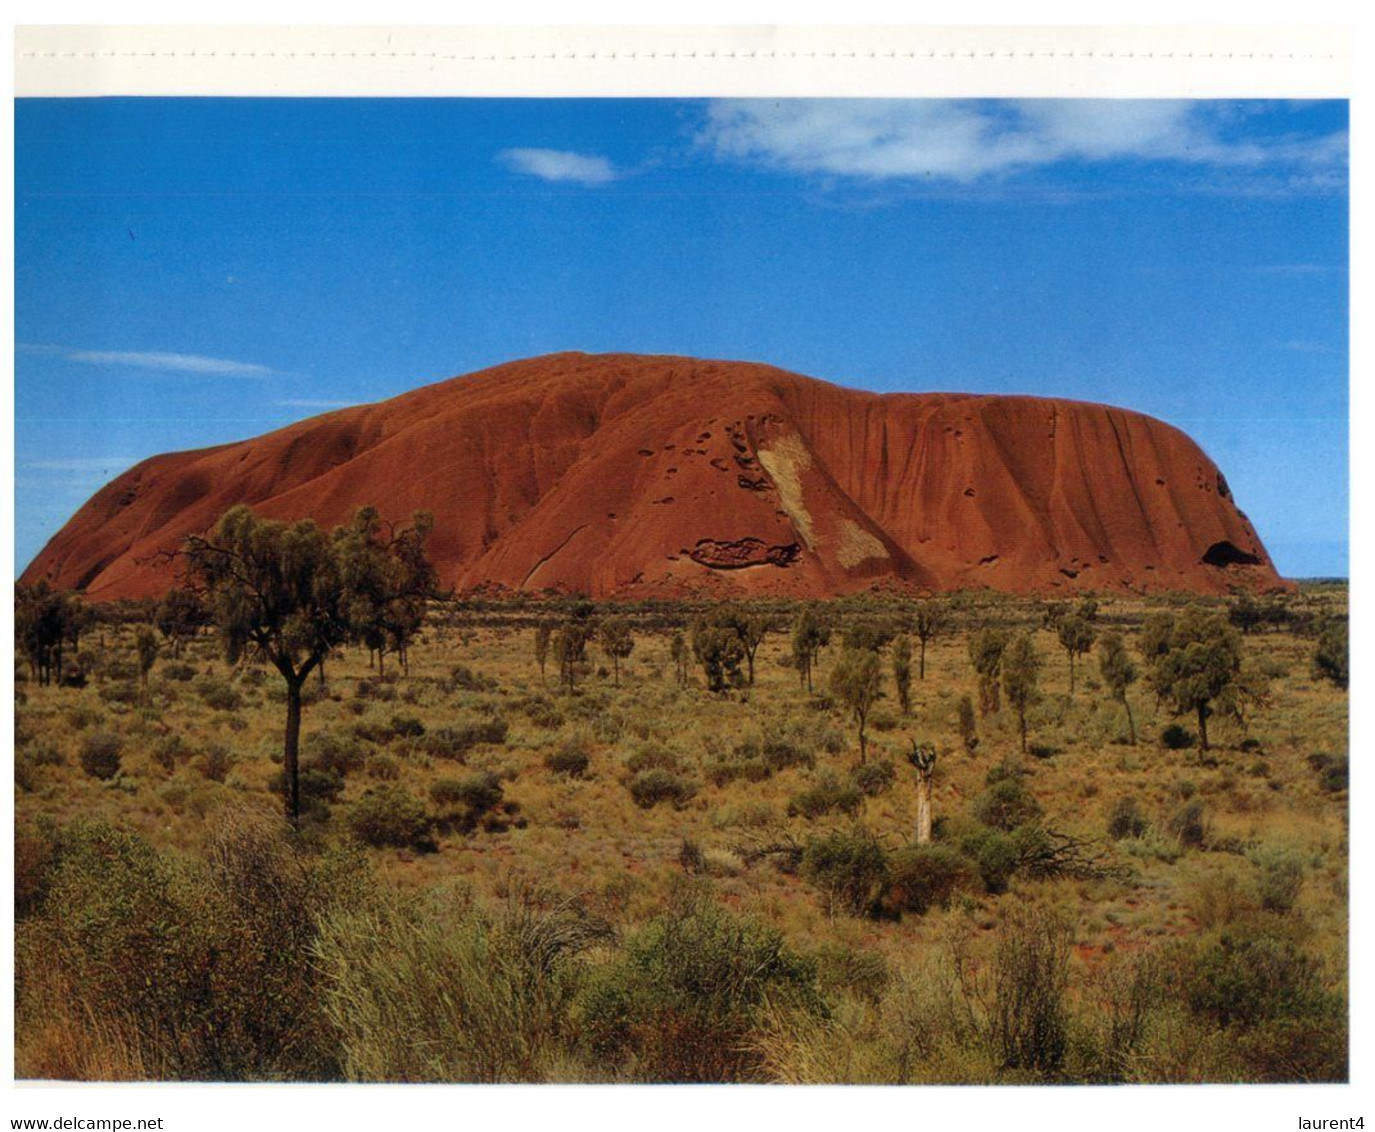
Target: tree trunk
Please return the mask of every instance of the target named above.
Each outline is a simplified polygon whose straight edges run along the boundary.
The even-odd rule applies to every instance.
[[[919,639],[919,679],[924,681],[925,675],[926,639],[923,637]]]
[[[613,686],[619,687],[619,661],[617,656],[613,653]]]
[[[1070,694],[1073,695],[1075,688],[1075,677],[1074,654],[1073,650],[1067,650],[1069,658],[1070,684]]]
[[[867,752],[867,740],[865,730],[865,721],[862,717],[859,722],[860,763],[862,765],[866,764]]]
[[[917,810],[916,843],[921,844],[930,843],[932,836],[932,776],[929,770],[924,772],[919,771],[917,781]]]
[[[755,654],[753,650],[747,650],[747,680],[748,686],[753,687],[755,682]]]
[[[299,786],[299,744],[302,704],[301,691],[303,680],[300,676],[287,677],[287,717],[284,739],[283,760],[285,783],[285,804],[286,816],[294,828],[299,828],[300,805]]]
[[[1022,755],[1027,753],[1027,734],[1026,715],[1024,707],[1019,707],[1018,715],[1019,717],[1020,747]]]
[[[1209,746],[1206,721],[1207,709],[1206,704],[1199,704],[1197,707],[1197,716],[1199,728],[1200,744],[1202,751],[1209,751]]]
[[[1136,735],[1134,725],[1134,720],[1130,705],[1125,693],[1120,697],[1126,711],[1129,725],[1129,735],[1130,745],[1136,746]]]

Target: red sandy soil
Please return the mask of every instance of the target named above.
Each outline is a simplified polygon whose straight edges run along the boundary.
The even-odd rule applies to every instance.
[[[776,595],[819,597],[876,588],[923,592],[978,587],[1021,593],[1267,590],[1285,587],[1214,463],[1181,431],[1138,413],[1092,404],[1017,395],[878,394],[847,389],[764,365],[673,357],[565,353],[523,360],[431,385],[380,403],[328,413],[242,443],[151,458],[117,478],[86,503],[25,571],[22,580],[84,590],[95,601],[158,595],[175,583],[175,566],[163,556],[239,502],[271,517],[339,524],[366,503],[395,521],[425,509],[437,518],[429,549],[444,583],[459,590],[579,591],[591,596]]]

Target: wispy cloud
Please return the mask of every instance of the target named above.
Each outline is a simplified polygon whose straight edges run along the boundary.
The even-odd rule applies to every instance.
[[[696,141],[719,158],[754,163],[787,171],[876,180],[897,179],[970,183],[1068,161],[1147,160],[1236,169],[1286,168],[1319,184],[1345,168],[1348,135],[1343,131],[1319,136],[1231,137],[1231,121],[1205,103],[1161,100],[1033,100],[1025,101],[891,100],[826,100],[719,100],[711,103]]]
[[[277,400],[277,406],[304,409],[316,409],[325,410],[351,407],[359,403],[355,401],[300,398]]]
[[[96,366],[207,376],[256,379],[269,377],[279,373],[273,368],[256,363],[198,355],[157,351],[108,351],[33,344],[19,344],[22,352],[58,357],[65,361]]]
[[[138,458],[123,456],[111,456],[34,460],[22,461],[22,467],[32,470],[66,472],[98,472],[121,471],[130,467],[138,462]]]
[[[518,172],[552,182],[568,182],[591,186],[607,184],[617,179],[620,174],[607,158],[597,155],[541,148],[513,148],[502,151],[498,156],[499,161]]]

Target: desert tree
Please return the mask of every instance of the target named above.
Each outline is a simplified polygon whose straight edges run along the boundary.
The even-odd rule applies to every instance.
[[[976,632],[970,639],[968,648],[971,664],[978,679],[979,709],[981,714],[986,715],[998,711],[1000,706],[999,682],[1002,659],[1009,638],[1005,630],[994,628],[986,628]]]
[[[690,658],[690,651],[682,632],[675,631],[670,641],[670,657],[674,664],[676,679],[679,686],[686,688],[688,681]]]
[[[1349,628],[1346,618],[1334,618],[1326,623],[1320,631],[1314,655],[1313,666],[1315,675],[1330,682],[1342,690],[1347,690],[1349,682]]]
[[[595,625],[589,620],[574,617],[565,621],[552,636],[551,643],[554,658],[559,668],[560,683],[565,687],[570,695],[576,691],[577,680],[587,667],[587,645],[594,633]]]
[[[978,746],[979,742],[975,709],[971,698],[967,693],[960,697],[957,707],[957,723],[962,743],[967,753],[972,755]]]
[[[813,672],[820,650],[828,644],[830,639],[830,630],[814,605],[807,605],[799,614],[792,631],[791,646],[793,663],[799,674],[799,679],[810,695],[813,689]]]
[[[1113,697],[1125,710],[1129,727],[1130,744],[1136,746],[1136,735],[1133,715],[1127,693],[1131,685],[1137,680],[1139,673],[1136,665],[1132,660],[1120,633],[1110,632],[1101,637],[1098,646],[1098,664],[1103,681]]]
[[[77,640],[90,615],[76,594],[52,589],[46,581],[41,580],[32,586],[17,585],[15,591],[15,636],[17,648],[28,663],[33,680],[41,685],[62,681],[64,646]]]
[[[534,655],[539,668],[542,682],[545,678],[547,660],[549,655],[552,627],[547,620],[541,619],[536,625],[534,633]]]
[[[377,654],[379,673],[383,671],[386,651],[395,653],[405,675],[409,675],[409,648],[425,619],[428,600],[436,595],[436,575],[425,553],[425,542],[433,528],[433,517],[427,512],[415,512],[410,525],[402,528],[382,520],[374,507],[359,508],[350,524],[336,529],[333,536],[342,584],[348,596],[350,617],[355,627],[356,639]]]
[[[1021,751],[1025,753],[1027,749],[1027,710],[1037,699],[1041,658],[1036,649],[1030,633],[1022,632],[1013,637],[1002,658],[1001,671],[1003,690],[1009,703],[1017,713]]]
[[[912,647],[910,638],[904,635],[898,638],[893,646],[892,659],[893,678],[902,714],[909,715],[911,708],[912,659]]]
[[[867,760],[867,725],[873,706],[881,696],[881,667],[879,655],[870,649],[845,648],[831,671],[829,684],[832,695],[849,713],[857,727],[861,765]]]
[[[745,658],[745,649],[742,641],[735,629],[707,617],[695,619],[691,628],[691,644],[692,654],[702,668],[710,692],[721,692],[732,686],[740,686],[746,681],[740,665]]]
[[[612,616],[603,621],[598,632],[599,643],[604,653],[612,660],[615,686],[619,686],[619,663],[631,655],[635,645],[629,622],[623,616]]]
[[[929,644],[948,630],[950,623],[949,611],[943,603],[933,599],[927,599],[918,604],[913,621],[913,630],[919,642],[918,679],[924,681],[925,675],[927,649]]]
[[[920,743],[914,739],[907,757],[915,772],[917,783],[917,816],[915,840],[920,845],[931,841],[933,828],[932,785],[937,752],[933,743]]]
[[[759,649],[771,626],[771,620],[767,615],[734,603],[726,603],[707,615],[706,620],[715,627],[732,632],[737,636],[745,666],[745,683],[752,687],[755,682],[755,660]]]
[[[1087,655],[1096,639],[1096,630],[1090,621],[1080,613],[1076,612],[1060,617],[1056,624],[1056,631],[1059,642],[1068,655],[1070,678],[1070,695],[1074,693],[1076,684],[1075,673],[1075,657]]]
[[[334,648],[363,639],[373,617],[369,600],[357,600],[347,581],[358,569],[353,542],[372,522],[366,514],[329,535],[312,520],[288,522],[258,518],[247,505],[239,505],[226,512],[208,534],[189,537],[183,551],[186,584],[203,596],[220,633],[227,660],[234,664],[252,652],[277,669],[286,684],[286,720],[283,749],[286,814],[294,826],[300,823],[299,747],[304,681]],[[417,538],[421,555],[428,524],[418,515]]]
[[[159,655],[159,643],[154,629],[147,625],[139,625],[135,632],[135,650],[137,667],[141,685],[146,688],[149,674]]]
[[[179,587],[174,587],[165,594],[154,612],[154,624],[166,640],[174,658],[180,658],[184,644],[206,621],[208,616],[203,604],[192,591]]]
[[[1246,699],[1258,695],[1258,690],[1243,678],[1241,636],[1222,613],[1208,611],[1200,606],[1190,606],[1176,619],[1172,618],[1165,651],[1159,653],[1150,671],[1150,682],[1162,702],[1168,703],[1176,714],[1194,713],[1198,724],[1200,748],[1205,751],[1209,749],[1207,721],[1218,704],[1240,717]]]

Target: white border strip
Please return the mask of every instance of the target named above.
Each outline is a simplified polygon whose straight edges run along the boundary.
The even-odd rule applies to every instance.
[[[15,33],[17,97],[148,96],[719,96],[1067,97],[1348,98],[1351,87],[1350,32],[1326,27],[801,27],[411,28],[123,27],[17,27]]]

